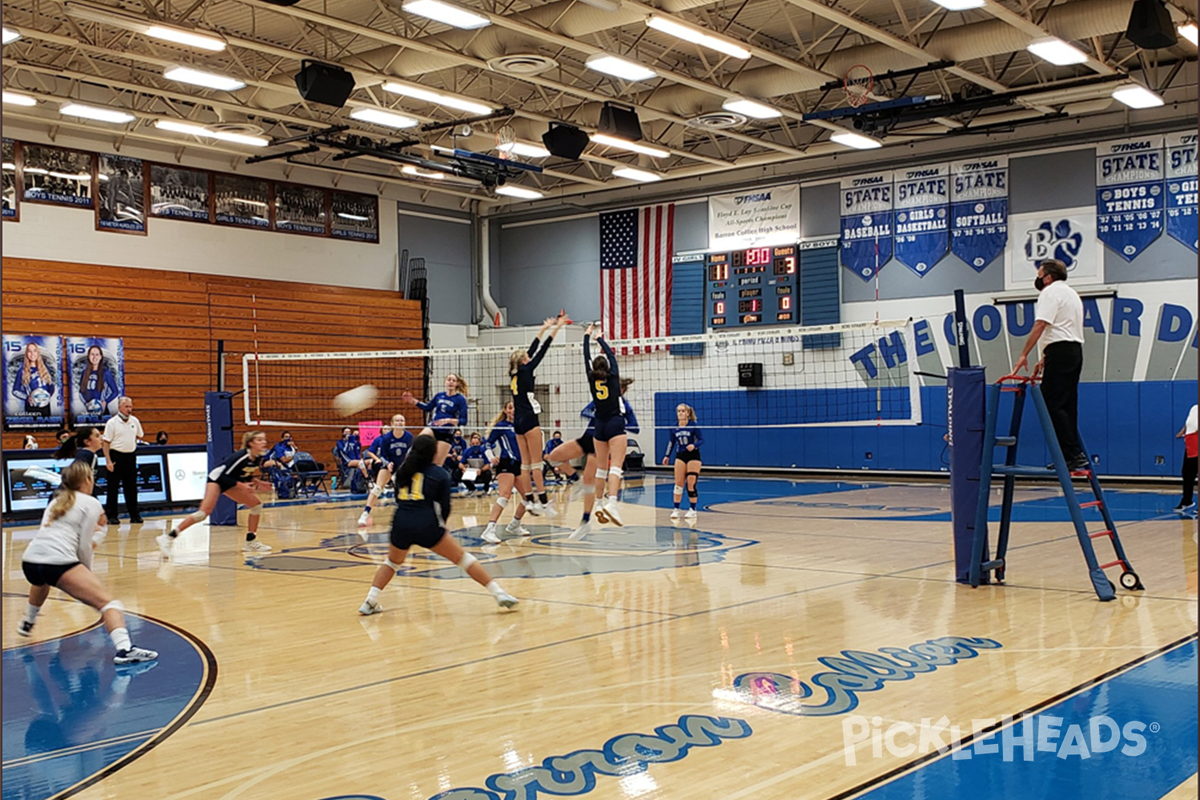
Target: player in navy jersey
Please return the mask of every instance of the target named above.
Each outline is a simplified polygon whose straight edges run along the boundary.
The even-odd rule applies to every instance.
[[[555,336],[570,321],[564,311],[555,318],[547,318],[528,349],[513,351],[509,361],[510,388],[514,404],[514,426],[521,458],[521,479],[517,486],[524,494],[525,501],[531,513],[538,515],[544,513],[552,517],[556,513],[548,501],[542,468],[543,441],[539,418],[540,408],[535,399],[535,370],[547,353]],[[538,494],[535,501],[534,490]]]
[[[498,496],[492,507],[488,524],[482,536],[483,540],[491,545],[502,542],[496,525],[511,497],[517,497],[518,508],[505,530],[510,537],[527,536],[531,533],[521,525],[521,520],[528,509],[521,501],[521,492],[514,492],[514,487],[521,473],[521,465],[518,441],[513,422],[515,414],[514,403],[510,400],[492,421],[486,443],[495,454],[491,460],[498,483]]]
[[[55,459],[71,459],[85,463],[95,472],[97,467],[98,453],[102,447],[102,434],[100,429],[93,426],[81,426],[72,437],[66,439],[54,454]]]
[[[483,441],[480,433],[472,433],[469,444],[462,453],[460,460],[460,468],[465,470],[477,468],[471,465],[472,460],[477,463],[482,462],[482,466],[478,467],[476,475],[473,479],[469,480],[464,479],[464,483],[469,491],[481,497],[488,492],[492,478],[490,463],[491,459],[487,450],[483,445]]]
[[[335,445],[335,452],[342,468],[358,469],[365,478],[369,478],[369,469],[367,465],[367,461],[364,457],[358,435],[349,427],[344,427],[341,432],[341,437]]]
[[[451,509],[451,485],[449,475],[435,462],[438,445],[432,430],[425,428],[414,440],[406,458],[396,475],[396,510],[392,521],[388,557],[376,572],[366,599],[358,610],[361,615],[371,615],[383,610],[378,601],[379,595],[401,568],[410,548],[418,544],[457,565],[471,578],[489,590],[502,608],[513,608],[519,601],[504,591],[471,554],[465,552],[449,532],[448,525]]]
[[[432,431],[438,443],[436,461],[439,465],[444,463],[450,451],[455,428],[468,422],[468,408],[467,398],[469,390],[466,380],[455,373],[450,373],[444,378],[445,391],[438,393],[427,402],[419,400],[410,392],[404,392],[401,397],[406,401],[414,404],[429,415],[428,426]]]
[[[170,557],[177,537],[191,526],[206,519],[214,510],[220,496],[224,495],[248,509],[247,533],[243,551],[255,554],[269,552],[272,548],[257,540],[256,536],[262,509],[261,501],[254,490],[269,490],[272,485],[260,479],[262,469],[275,466],[275,461],[264,458],[270,446],[264,431],[252,430],[243,434],[243,447],[228,457],[219,465],[209,472],[205,494],[198,510],[185,518],[177,525],[155,539],[165,557]]]
[[[680,506],[686,483],[690,507],[685,516],[688,520],[697,518],[698,502],[697,484],[702,465],[700,447],[703,443],[703,436],[696,424],[695,410],[690,406],[680,403],[676,409],[678,426],[671,429],[669,435],[669,446],[662,462],[664,466],[668,465],[671,455],[675,455],[674,468],[675,487],[673,493],[674,508],[671,515],[671,519],[679,519],[681,515]]]
[[[366,505],[358,520],[358,528],[367,528],[371,523],[371,513],[386,487],[401,466],[413,441],[413,435],[405,430],[406,420],[403,414],[394,414],[391,420],[391,429],[372,442],[371,448],[382,462],[380,469],[373,484],[370,488]],[[361,530],[360,535],[366,536]]]
[[[618,497],[627,442],[623,402],[617,361],[614,352],[602,337],[596,337],[604,353],[592,359],[590,346],[594,325],[589,325],[584,337],[583,350],[589,389],[595,403],[594,438],[597,460],[596,478],[598,490],[603,491],[607,486],[607,496],[600,504],[598,511],[603,511],[608,520],[619,526],[623,525],[618,504]]]

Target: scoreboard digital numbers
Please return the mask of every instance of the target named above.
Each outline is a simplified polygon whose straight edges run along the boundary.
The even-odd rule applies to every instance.
[[[798,324],[798,245],[759,247],[742,250],[710,253],[706,256],[707,318],[709,329],[724,329],[751,326]]]

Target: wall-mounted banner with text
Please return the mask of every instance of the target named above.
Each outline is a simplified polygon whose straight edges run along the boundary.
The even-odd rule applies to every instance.
[[[1005,155],[981,160],[954,162],[951,166],[951,251],[976,271],[981,272],[1003,254],[1008,238],[1008,160]]]
[[[896,171],[894,175],[895,199],[895,258],[922,278],[946,255],[949,245],[949,168],[945,164]]]
[[[866,281],[870,281],[892,256],[893,242],[893,172],[843,178],[841,182],[841,264]]]
[[[1166,188],[1167,216],[1166,228],[1169,235],[1189,248],[1194,252],[1198,251],[1197,201],[1198,197],[1197,168],[1197,133],[1176,133],[1167,136]]]
[[[1146,138],[1104,143],[1097,146],[1097,233],[1100,240],[1127,261],[1132,261],[1162,233],[1165,207],[1163,141],[1161,135]]]
[[[2,338],[4,371],[4,424],[6,429],[23,428],[60,428],[64,421],[64,388],[62,339],[56,336],[18,335],[4,334]]]
[[[123,342],[122,338],[79,337],[65,337],[67,360],[67,380],[71,388],[71,415],[76,425],[102,425],[116,412],[117,402],[124,390],[124,365]]]
[[[756,246],[767,246],[797,243],[800,238],[800,192],[798,184],[765,188],[743,193],[710,196],[708,201],[709,223],[709,246],[710,250],[741,249]]]

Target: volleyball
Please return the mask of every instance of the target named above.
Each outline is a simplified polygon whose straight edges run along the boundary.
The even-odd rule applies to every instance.
[[[373,385],[365,384],[338,394],[333,400],[333,407],[338,414],[343,417],[351,416],[372,407],[376,402],[378,395],[378,389]]]

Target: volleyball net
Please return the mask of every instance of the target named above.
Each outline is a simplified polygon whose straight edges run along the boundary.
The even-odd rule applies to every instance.
[[[622,379],[632,379],[625,396],[643,430],[676,426],[675,407],[682,403],[694,408],[702,429],[762,430],[832,426],[914,425],[921,422],[920,387],[912,319],[734,331],[612,342]],[[405,414],[407,427],[421,427],[423,414],[401,398],[406,391],[423,400],[443,390],[444,377],[451,372],[467,382],[469,417],[463,431],[484,430],[511,397],[508,364],[513,350],[529,348],[529,340],[524,345],[355,352],[248,354],[243,358],[245,424],[256,426],[339,427],[370,421],[388,421],[395,412]],[[579,414],[591,400],[586,381],[582,341],[555,341],[536,370],[536,400],[547,437],[555,428],[572,438],[587,425]],[[349,419],[336,414],[334,397],[366,383],[378,389],[376,404]],[[877,355],[871,360],[854,357],[867,348]],[[603,351],[593,342],[592,357]]]

